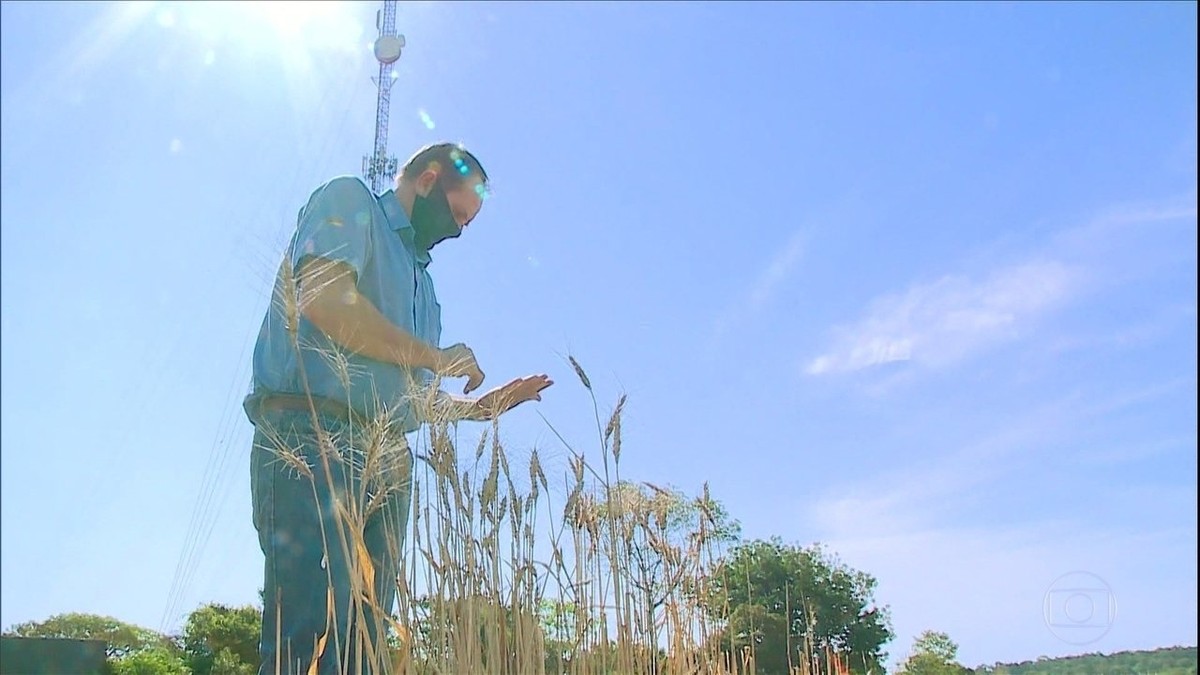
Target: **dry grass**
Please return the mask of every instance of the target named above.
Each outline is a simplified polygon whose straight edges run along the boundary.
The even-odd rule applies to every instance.
[[[354,431],[360,451],[353,466],[362,487],[337,504],[338,531],[324,533],[326,550],[339,550],[351,562],[353,623],[342,627],[329,620],[327,633],[312,646],[315,653],[331,649],[345,655],[351,642],[367,657],[367,672],[449,674],[477,673],[516,674],[670,673],[751,674],[755,672],[753,652],[722,652],[714,638],[722,626],[705,610],[709,577],[722,550],[707,486],[697,498],[621,478],[623,395],[603,423],[590,381],[574,357],[571,364],[592,399],[597,435],[594,464],[563,440],[570,454],[569,469],[551,485],[536,451],[519,467],[512,466],[495,421],[473,448],[474,459],[463,460],[454,439],[455,420],[433,398],[428,387],[411,401],[429,421],[413,454],[421,460],[412,475],[410,515],[404,537],[394,525],[388,538],[399,563],[396,610],[380,607],[374,591],[376,571],[366,553],[363,534],[367,518],[388,498],[405,499],[411,488],[385,469],[405,453],[402,439],[389,432],[384,415]],[[295,339],[300,307],[300,285],[285,274],[276,295]],[[330,471],[315,471],[280,442],[279,458],[308,480],[318,481]],[[326,355],[347,383],[350,366],[337,354]],[[328,438],[322,440],[321,462],[339,461]],[[368,621],[387,641],[370,639]],[[290,672],[282,661],[276,672]]]

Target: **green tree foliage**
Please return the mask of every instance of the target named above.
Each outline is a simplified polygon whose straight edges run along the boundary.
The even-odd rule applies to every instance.
[[[975,668],[976,675],[1110,675],[1114,673],[1133,675],[1197,675],[1197,647],[1176,647],[1153,650],[1120,652],[1108,655],[1094,653],[1062,658],[1045,658],[1018,663],[985,665]]]
[[[769,541],[758,540],[739,545],[713,575],[711,592],[706,599],[709,610],[726,625],[719,636],[723,649],[739,654],[745,646],[754,650],[757,673],[764,675],[782,674],[804,664],[823,673],[838,670],[835,658],[854,673],[883,672],[882,661],[887,657],[882,647],[893,638],[887,608],[875,607],[873,595],[877,582],[871,575],[849,568],[817,544],[807,548],[785,545],[777,538]]]
[[[184,661],[182,650],[175,640],[158,632],[106,616],[78,613],[68,613],[54,616],[44,621],[18,624],[4,634],[17,636],[62,639],[99,640],[106,643],[106,655],[114,675],[185,675],[189,672]]]
[[[899,675],[964,675],[970,671],[957,662],[958,645],[945,633],[926,630],[916,639],[911,654],[900,667]]]
[[[255,665],[245,662],[228,649],[224,648],[217,653],[214,659],[211,671],[212,675],[255,675],[258,669]]]
[[[168,647],[169,639],[152,630],[120,621],[111,617],[80,613],[70,613],[53,616],[43,622],[27,622],[15,625],[4,634],[13,636],[104,641],[107,645],[107,656],[111,659],[118,658],[157,646]]]
[[[183,661],[182,654],[178,649],[168,649],[164,647],[155,647],[148,649],[131,653],[111,661],[111,675],[190,675],[191,672]]]
[[[237,675],[254,672],[257,668],[261,630],[261,611],[254,606],[230,607],[219,604],[207,604],[190,613],[184,628],[183,645],[187,663],[195,675]]]
[[[546,665],[546,673],[561,673],[568,669],[570,655],[574,650],[577,639],[577,622],[576,618],[577,608],[574,603],[548,599],[542,599],[539,604],[538,621],[545,639]]]

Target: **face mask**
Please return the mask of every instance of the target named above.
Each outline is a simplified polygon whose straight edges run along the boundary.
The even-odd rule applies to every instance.
[[[435,185],[426,197],[416,195],[414,200],[412,214],[410,219],[415,231],[414,242],[419,250],[427,251],[444,239],[455,238],[461,234],[461,230],[451,210],[447,196],[440,185]]]

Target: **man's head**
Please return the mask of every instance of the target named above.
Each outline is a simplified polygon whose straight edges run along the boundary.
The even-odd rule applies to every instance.
[[[489,189],[487,174],[477,159],[460,144],[439,143],[427,146],[416,152],[405,164],[397,178],[396,195],[409,216],[415,231],[418,246],[427,250],[444,239],[457,237],[478,214]]]

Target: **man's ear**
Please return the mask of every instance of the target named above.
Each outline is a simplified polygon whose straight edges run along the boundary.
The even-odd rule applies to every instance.
[[[440,168],[437,166],[437,162],[432,162],[418,177],[415,187],[416,192],[422,197],[427,197],[437,182]]]

